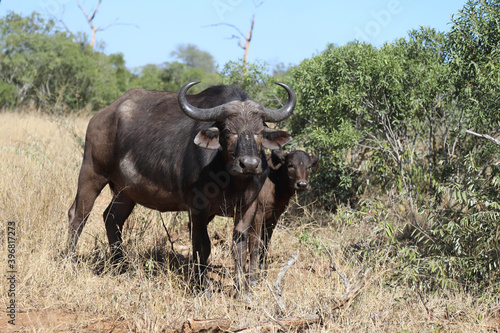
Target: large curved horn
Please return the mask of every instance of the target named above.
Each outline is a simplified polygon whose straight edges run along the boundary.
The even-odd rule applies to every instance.
[[[224,114],[222,106],[204,109],[195,107],[188,102],[186,97],[186,93],[189,88],[195,85],[201,83],[198,81],[194,81],[186,84],[179,90],[178,95],[178,101],[179,105],[186,115],[193,119],[200,121],[215,121],[220,120],[224,118]]]
[[[275,82],[275,84],[279,85],[285,89],[288,94],[288,100],[283,107],[277,110],[270,110],[265,107],[265,112],[264,121],[271,122],[278,122],[283,120],[290,116],[294,109],[296,105],[296,95],[292,88],[287,85],[283,83]]]

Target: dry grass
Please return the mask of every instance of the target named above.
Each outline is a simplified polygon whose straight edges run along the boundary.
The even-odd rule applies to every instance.
[[[342,280],[330,268],[330,259],[322,247],[322,242],[331,250],[340,270],[350,279],[362,265],[355,256],[349,256],[342,245],[357,243],[373,229],[368,223],[339,224],[339,217],[330,217],[330,223],[318,222],[319,214],[310,208],[298,217],[288,216],[286,226],[279,227],[273,240],[270,270],[263,283],[254,288],[252,303],[243,303],[234,299],[231,281],[232,261],[230,257],[231,220],[218,218],[209,226],[214,248],[209,262],[213,265],[212,286],[208,292],[202,293],[192,290],[188,282],[191,270],[186,265],[190,247],[187,235],[187,222],[184,214],[162,214],[172,237],[174,252],[164,230],[159,213],[138,207],[126,223],[125,244],[130,266],[125,274],[117,275],[107,265],[107,241],[101,215],[110,200],[110,193],[105,189],[98,199],[77,248],[80,261],[76,266],[62,259],[60,253],[65,242],[67,229],[67,211],[74,198],[82,154],[73,136],[83,137],[88,118],[52,118],[31,114],[1,113],[0,119],[0,203],[2,276],[7,275],[7,221],[16,222],[16,299],[18,310],[15,327],[7,323],[5,311],[10,299],[7,295],[9,286],[4,278],[0,284],[1,313],[0,331],[7,329],[32,332],[107,331],[169,332],[180,328],[183,322],[192,319],[229,318],[233,330],[282,317],[305,317],[328,303],[332,296],[341,296],[344,292]],[[359,296],[342,309],[326,314],[324,323],[309,328],[309,332],[475,332],[498,331],[498,305],[488,299],[495,299],[495,295],[485,295],[481,300],[466,293],[450,292],[419,294],[404,286],[390,285],[386,282],[392,267],[381,260],[381,264],[374,264],[373,274]],[[272,285],[277,273],[295,250],[301,251],[298,260],[282,281],[286,313],[281,315],[265,280]]]

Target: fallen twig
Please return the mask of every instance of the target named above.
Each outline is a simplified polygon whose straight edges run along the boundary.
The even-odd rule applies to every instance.
[[[361,278],[358,279],[354,287],[348,286],[344,295],[340,298],[334,298],[332,303],[322,308],[322,312],[330,311],[341,308],[345,305],[351,300],[355,298],[359,292],[365,285],[367,280],[371,273],[371,268],[367,268],[361,275]],[[355,276],[360,276],[361,268]]]
[[[298,258],[299,251],[297,250],[291,255],[289,260],[288,261],[282,268],[278,274],[276,279],[273,285],[275,298],[277,302],[282,314],[285,314],[286,310],[283,299],[281,287],[281,282],[284,276],[290,267],[297,261],[297,256]]]
[[[312,325],[321,323],[321,318],[317,315],[312,315],[302,318],[289,318],[270,321],[262,323],[256,326],[248,327],[233,331],[233,332],[238,333],[263,332],[271,332],[284,329],[289,330],[293,330],[301,328],[306,328]]]
[[[321,243],[329,255],[331,264],[331,269],[337,273],[343,281],[345,289],[346,291],[348,288],[348,284],[347,280],[343,274],[339,271],[336,262],[331,253],[322,240]]]
[[[323,312],[332,311],[340,308],[346,305],[350,300],[354,299],[365,285],[371,271],[371,268],[366,269],[362,274],[363,267],[355,274],[356,281],[355,285],[351,287],[351,281],[347,281],[344,275],[340,272],[332,255],[328,249],[327,250],[332,260],[332,269],[337,272],[344,282],[345,292],[343,296],[339,298],[333,297],[330,303],[322,308],[315,314],[299,318],[287,318],[275,319],[271,315],[264,311],[271,320],[256,325],[233,330],[230,332],[239,333],[262,332],[273,332],[281,330],[291,330],[304,329],[315,324],[321,325],[323,322]],[[230,326],[230,322],[228,319],[196,320],[191,319],[184,323],[179,333],[212,332],[227,332]],[[280,271],[274,284],[274,292],[270,287],[269,283],[267,284],[277,302],[281,312],[284,314],[286,310],[283,300],[281,286],[281,281],[288,270],[297,260],[299,251],[295,251],[290,258]]]
[[[279,311],[281,311],[281,313],[285,313],[286,309],[282,305],[282,299],[280,304],[280,300],[277,295],[273,290],[271,286],[267,280],[266,279],[266,284],[271,294],[275,300],[279,308]]]
[[[339,271],[335,260],[333,256],[329,250],[323,242],[321,242],[326,250],[330,257],[331,263],[331,267],[333,271],[337,272],[344,284],[345,291],[344,295],[340,298],[333,298],[333,303],[330,304],[322,308],[322,311],[332,310],[337,309],[344,306],[349,300],[353,299],[365,284],[367,279],[371,272],[371,268],[369,268],[363,273],[361,278],[357,280],[356,285],[351,288],[350,284],[347,280],[345,276]],[[364,266],[356,273],[355,277],[357,278]]]
[[[203,320],[189,319],[183,323],[182,328],[176,332],[180,333],[186,333],[207,332],[214,333],[223,332],[227,332],[231,325],[231,320],[224,318],[220,318],[216,319],[207,319]]]

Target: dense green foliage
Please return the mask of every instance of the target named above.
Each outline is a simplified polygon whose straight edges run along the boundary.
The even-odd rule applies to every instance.
[[[274,83],[276,82],[287,82],[286,72],[282,75],[279,74],[271,75],[266,64],[261,62],[244,64],[241,60],[237,62],[230,61],[223,67],[220,74],[222,84],[233,84],[239,86],[249,94],[249,96],[269,108],[279,108],[286,102],[287,96],[285,90]]]
[[[446,173],[441,173],[441,180],[437,185],[439,202],[443,204],[428,212],[432,228],[419,232],[419,236],[427,238],[426,247],[419,249],[426,259],[421,266],[425,272],[435,273],[437,267],[443,270],[442,283],[454,284],[458,282],[468,285],[473,282],[483,282],[478,285],[485,287],[490,282],[500,283],[500,247],[500,146],[487,140],[464,134],[465,129],[499,138],[500,128],[500,2],[490,0],[468,1],[453,22],[453,26],[447,37],[447,49],[452,75],[450,79],[455,87],[456,108],[461,111],[455,120],[456,125],[449,130],[457,134],[449,136],[457,141],[454,156],[450,156],[446,164]]]
[[[448,35],[449,54],[452,68],[457,77],[455,83],[461,94],[461,107],[465,109],[469,115],[476,116],[470,122],[472,129],[480,131],[484,130],[499,131],[500,125],[499,101],[500,88],[500,2],[496,0],[483,0],[479,1],[469,1],[454,19],[452,28]]]
[[[202,87],[195,86],[192,90],[194,92],[198,92],[203,88],[220,83],[220,79],[217,73],[206,72],[199,68],[190,67],[184,63],[176,62],[167,62],[161,65],[146,65],[139,68],[137,73],[129,84],[130,88],[143,88],[152,90],[173,91],[177,91],[186,83],[192,81],[199,81],[203,82]]]
[[[46,20],[36,13],[28,17],[23,17],[12,12],[0,19],[0,107],[17,107],[31,105],[50,113],[57,113],[75,111],[82,108],[97,110],[109,104],[129,89],[140,87],[148,89],[176,91],[186,82],[196,80],[203,81],[204,87],[214,84],[220,83],[220,77],[215,71],[215,63],[212,56],[192,45],[180,45],[173,55],[183,62],[168,62],[161,65],[146,65],[133,72],[126,68],[122,53],[109,55],[93,50],[81,36],[74,36],[64,31],[59,31],[52,20]],[[199,86],[192,91],[201,90]]]
[[[52,21],[46,21],[36,14],[26,18],[12,13],[0,19],[0,107],[36,106],[45,111],[61,113],[85,108],[96,110],[110,103],[126,90],[139,87],[149,89],[175,91],[188,81],[199,80],[204,84],[193,88],[195,92],[214,84],[237,84],[251,96],[271,109],[281,106],[288,96],[274,81],[286,82],[294,88],[298,97],[298,104],[293,116],[283,123],[295,138],[292,145],[321,155],[320,171],[314,177],[310,198],[327,210],[339,210],[339,217],[353,206],[360,221],[367,215],[374,226],[374,243],[386,245],[394,255],[391,260],[399,262],[399,279],[427,288],[439,286],[472,287],[500,284],[500,145],[493,142],[500,134],[500,0],[469,0],[453,19],[450,31],[443,33],[430,28],[414,29],[405,37],[379,47],[357,41],[341,46],[330,45],[323,52],[289,69],[277,67],[273,73],[262,63],[229,62],[217,71],[213,57],[193,45],[180,45],[171,54],[179,60],[158,65],[151,64],[129,71],[121,54],[106,55],[91,49],[82,39],[57,30]],[[466,130],[486,135],[478,138]]]
[[[185,45],[178,45],[176,50],[172,51],[171,55],[177,58],[187,65],[187,67],[193,68],[197,68],[205,72],[212,73],[216,71],[216,67],[214,58],[211,54],[205,51],[199,50],[197,46],[192,44]]]
[[[192,92],[197,92],[206,87],[220,83],[220,76],[215,71],[216,66],[213,57],[208,52],[200,50],[194,45],[190,44],[186,45],[179,45],[176,50],[171,54],[183,62],[166,62],[161,65],[146,65],[139,68],[134,78],[130,83],[130,88],[141,88],[153,90],[173,91],[177,91],[186,83],[192,81],[200,81],[204,84],[192,88]]]
[[[55,29],[53,20],[46,21],[35,13],[29,17],[21,17],[13,12],[0,20],[0,106],[16,106],[32,103],[50,112],[60,112],[88,105],[98,109],[121,95],[129,77],[122,55],[118,54],[107,56],[101,53],[93,51],[88,45],[75,42],[73,36]],[[61,106],[65,107],[60,110],[53,109]]]
[[[300,102],[296,114],[288,123],[292,134],[301,138],[306,146],[321,154],[323,166],[315,180],[316,198],[327,208],[334,209],[339,201],[355,201],[361,194],[376,193],[385,199],[388,214],[379,222],[385,225],[379,230],[386,235],[391,246],[397,246],[402,265],[402,278],[422,286],[469,284],[478,281],[499,281],[498,268],[500,261],[499,146],[464,132],[470,130],[496,138],[500,133],[500,16],[498,1],[469,1],[454,20],[451,31],[445,34],[426,28],[411,31],[407,37],[377,48],[365,43],[354,42],[344,46],[331,46],[319,55],[304,61],[291,71]],[[397,239],[405,241],[393,243]]]

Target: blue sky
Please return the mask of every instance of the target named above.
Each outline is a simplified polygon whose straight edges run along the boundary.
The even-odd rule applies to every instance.
[[[329,44],[343,45],[356,39],[380,46],[397,38],[406,37],[408,30],[422,26],[429,26],[440,31],[449,31],[451,15],[457,14],[467,0],[308,0],[264,0],[257,10],[253,37],[249,51],[249,61],[263,60],[272,66],[280,63],[295,64],[320,52]],[[254,8],[253,0],[193,0],[189,1],[173,0],[145,0],[141,1],[119,0],[103,0],[94,22],[96,26],[106,27],[114,22],[120,23],[98,33],[97,40],[105,43],[104,53],[123,53],[128,67],[133,68],[147,64],[158,64],[174,60],[170,54],[179,44],[191,43],[212,54],[220,65],[243,57],[243,51],[237,44],[237,39],[229,39],[237,31],[227,26],[209,27],[222,22],[235,25],[245,34],[249,28]],[[90,29],[75,0],[0,0],[0,18],[10,11],[26,15],[36,11],[48,17],[52,15],[63,19],[72,32],[85,32],[90,34]],[[89,13],[97,5],[97,0],[79,0]]]

